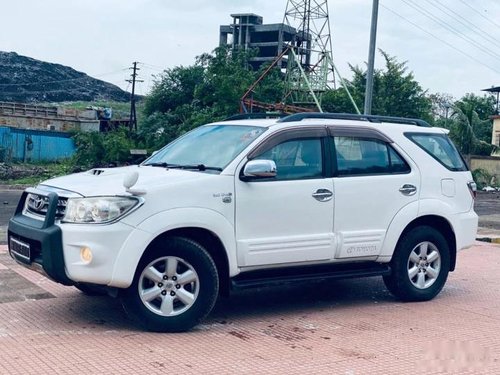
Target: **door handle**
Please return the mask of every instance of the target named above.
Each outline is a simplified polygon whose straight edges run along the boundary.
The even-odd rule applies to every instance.
[[[318,189],[317,191],[312,194],[312,197],[321,202],[325,202],[331,200],[333,196],[333,194],[330,190],[326,189]]]
[[[416,186],[415,186],[411,184],[405,184],[398,190],[404,195],[411,196],[415,194],[417,190]]]

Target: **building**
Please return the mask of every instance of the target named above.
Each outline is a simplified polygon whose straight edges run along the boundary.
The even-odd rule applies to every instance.
[[[20,103],[0,102],[0,126],[4,126],[14,128],[27,129],[43,131],[58,131],[63,132],[83,130],[88,131],[92,130],[99,131],[99,121],[94,110],[89,110],[81,111],[77,110],[51,106]]]
[[[493,121],[492,134],[492,144],[498,147],[500,147],[500,115],[494,115],[496,116],[492,116]]]
[[[282,23],[276,24],[264,24],[261,16],[251,13],[245,13],[241,14],[230,14],[234,21],[229,25],[220,25],[220,46],[230,46],[233,51],[242,50],[258,49],[257,56],[250,59],[250,65],[257,70],[262,64],[272,62],[289,44],[297,39],[297,34],[296,29],[288,25]],[[280,64],[283,69],[286,65],[287,61],[285,57]]]

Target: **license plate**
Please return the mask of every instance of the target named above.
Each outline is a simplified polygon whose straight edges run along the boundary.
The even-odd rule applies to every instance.
[[[25,263],[31,263],[30,250],[30,244],[24,242],[19,240],[12,237],[10,239],[10,251],[16,258],[17,259]]]

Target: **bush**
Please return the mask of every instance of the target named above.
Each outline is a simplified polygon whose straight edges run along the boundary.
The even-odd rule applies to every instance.
[[[483,169],[477,169],[473,170],[472,173],[473,178],[477,185],[478,189],[482,189],[485,186],[489,185],[492,178],[492,175],[487,171]]]
[[[75,133],[73,137],[77,150],[73,159],[73,163],[79,166],[86,168],[105,167],[111,164],[121,164],[127,162],[130,158],[130,149],[138,148],[137,141],[132,139],[129,135],[129,130],[125,128],[122,128],[105,133],[91,132],[81,132]]]

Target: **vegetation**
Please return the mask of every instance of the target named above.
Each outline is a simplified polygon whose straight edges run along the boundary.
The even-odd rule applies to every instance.
[[[113,164],[122,164],[131,160],[129,150],[134,148],[145,149],[150,153],[190,130],[202,124],[219,120],[239,112],[240,99],[251,84],[261,75],[262,71],[254,71],[246,64],[252,52],[231,53],[227,48],[216,48],[213,53],[200,55],[191,66],[179,66],[167,69],[157,77],[150,93],[138,105],[139,126],[137,132],[129,132],[127,128],[105,133],[78,133],[74,135],[77,151],[68,168],[82,167],[82,169]],[[468,155],[472,154],[489,155],[493,148],[490,144],[492,122],[489,118],[495,111],[493,96],[477,96],[469,93],[458,101],[446,94],[430,94],[422,88],[405,62],[399,62],[396,57],[380,51],[385,64],[383,68],[375,71],[374,83],[373,114],[421,118],[425,119],[433,125],[449,129],[451,137],[463,154]],[[253,94],[256,100],[274,103],[282,101],[284,88],[283,75],[276,67],[256,88]],[[324,95],[322,104],[324,111],[353,113],[354,109],[343,87],[327,91]],[[359,109],[363,107],[366,79],[366,70],[359,66],[351,66],[352,77],[345,81]],[[115,112],[128,113],[128,103],[99,103],[77,102],[69,105],[74,108],[82,109],[89,105],[112,106]]]
[[[500,186],[499,182],[495,180],[494,176],[493,176],[487,171],[483,169],[476,169],[472,171],[472,175],[474,180],[477,184],[477,187],[479,190],[486,186],[492,185],[495,186]]]
[[[36,165],[21,163],[9,164],[9,165],[0,163],[0,180],[2,184],[9,185],[26,185],[33,186],[46,179],[67,174],[73,172],[74,168],[72,164],[68,159],[57,163],[52,162],[50,163],[40,163]]]
[[[57,103],[54,105],[62,106],[67,108],[71,108],[79,110],[84,110],[89,107],[103,107],[112,108],[114,117],[124,118],[128,118],[130,111],[130,103],[126,102],[110,101],[106,101],[81,101],[71,102]],[[143,106],[143,102],[139,101],[137,104],[137,110],[141,111]]]
[[[409,72],[405,62],[398,62],[395,57],[392,57],[383,51],[380,51],[385,61],[385,69],[374,71],[374,84],[372,108],[372,113],[378,115],[396,116],[417,118],[421,118],[427,120],[431,120],[431,113],[432,102],[420,85],[414,78],[413,73]],[[323,100],[323,109],[330,112],[338,112],[349,113],[354,112],[353,107],[344,88],[341,87],[336,90],[332,90],[326,93]],[[354,78],[347,82],[347,87],[358,107],[362,109],[364,105],[364,101],[366,85],[366,71],[359,67],[360,66],[350,66]]]

